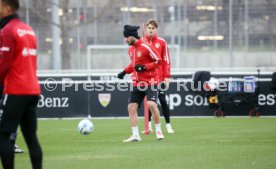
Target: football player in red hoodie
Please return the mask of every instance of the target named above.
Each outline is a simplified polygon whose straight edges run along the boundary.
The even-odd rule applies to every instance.
[[[138,35],[139,26],[124,25],[124,32],[125,42],[130,45],[128,51],[131,61],[131,62],[122,72],[118,74],[117,78],[123,79],[124,75],[132,73],[133,89],[131,92],[129,100],[128,109],[132,130],[132,136],[122,142],[126,142],[141,141],[138,128],[138,117],[137,110],[140,106],[145,96],[147,96],[148,101],[147,102],[148,106],[152,113],[154,117],[156,130],[156,136],[159,141],[164,138],[161,128],[160,120],[160,116],[156,101],[158,97],[157,87],[159,83],[158,64],[160,64],[160,56],[154,47],[148,43],[143,41]]]
[[[33,169],[42,169],[42,151],[36,134],[37,128],[36,108],[41,91],[36,73],[37,65],[36,63],[37,59],[37,53],[36,36],[31,27],[21,21],[16,13],[20,5],[18,0],[0,0],[0,26],[1,30],[0,35],[0,82],[4,81],[3,101],[1,102],[0,119],[0,153],[3,169],[14,169],[14,160],[13,145],[11,144],[10,137],[12,133],[15,133],[19,125],[20,125],[22,133],[28,147]]]
[[[166,91],[169,86],[170,70],[170,63],[171,65],[170,58],[170,54],[168,48],[167,42],[162,38],[160,38],[157,34],[158,23],[155,20],[151,19],[147,21],[146,26],[146,33],[147,35],[143,37],[143,40],[153,45],[161,56],[161,64],[158,65],[158,71],[161,84],[160,82],[160,87],[158,93],[158,97],[161,105],[162,111],[162,115],[163,113],[166,123],[166,128],[168,133],[174,133],[174,132],[170,123],[170,112],[169,107],[166,100]],[[152,131],[151,122],[151,113],[149,113],[149,130]]]

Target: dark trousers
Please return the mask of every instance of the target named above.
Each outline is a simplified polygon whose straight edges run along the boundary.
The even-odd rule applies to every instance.
[[[164,83],[161,83],[161,89],[158,90],[158,98],[161,105],[162,111],[162,113],[165,119],[166,123],[170,123],[170,112],[168,104],[166,98],[166,87]],[[151,118],[152,114],[150,110],[149,111],[149,121],[151,121]]]
[[[19,125],[20,125],[22,133],[28,147],[32,165],[34,169],[42,169],[42,150],[39,143],[36,133],[37,129],[37,124],[36,109],[38,101],[39,96],[27,95],[21,96],[23,95],[5,95],[1,98],[3,99],[1,104],[0,113],[0,152],[3,169],[14,169],[14,160],[13,145],[10,139],[12,134],[15,133]]]

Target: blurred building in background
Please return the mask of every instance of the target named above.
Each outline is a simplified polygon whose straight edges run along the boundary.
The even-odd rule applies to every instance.
[[[22,7],[20,11],[21,18],[30,24],[34,29],[38,37],[39,51],[39,69],[87,69],[87,62],[90,61],[90,69],[121,69],[129,62],[129,58],[125,49],[106,48],[100,49],[88,49],[89,46],[102,45],[126,45],[123,40],[122,30],[125,24],[133,24],[142,26],[142,23],[151,18],[156,19],[160,25],[158,29],[159,36],[164,37],[171,46],[172,54],[172,68],[176,69],[189,68],[240,67],[271,67],[276,65],[276,1],[270,0],[155,0],[47,0],[40,1],[29,0],[22,0]],[[143,29],[140,29],[140,35],[143,36]],[[54,49],[58,45],[61,51],[57,53],[58,48]],[[56,40],[54,44],[52,39],[60,39]]]

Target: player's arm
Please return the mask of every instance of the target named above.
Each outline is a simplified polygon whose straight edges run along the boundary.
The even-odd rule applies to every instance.
[[[117,78],[122,79],[123,79],[126,74],[131,74],[134,70],[132,61],[129,65],[124,68],[124,70],[117,75]],[[130,55],[131,51],[130,53],[131,49],[130,47],[128,50],[129,57]]]
[[[129,65],[124,68],[124,70],[117,75],[117,78],[122,79],[123,79],[126,74],[131,74],[133,71],[133,69],[134,71],[133,66],[131,62]]]
[[[0,81],[0,85],[3,85],[4,81],[5,78],[12,64],[13,56],[14,58],[15,47],[15,43],[16,43],[14,39],[11,30],[10,32],[6,32],[2,34],[2,44],[0,47]]]
[[[122,79],[123,79],[126,74],[131,74],[133,71],[133,67],[131,62],[128,66],[126,66],[122,72],[118,73],[117,78]]]
[[[162,55],[163,60],[162,65],[163,63],[163,70],[165,77],[165,79],[169,79],[170,77],[171,72],[170,69],[171,64],[170,57],[170,52],[169,52],[167,43],[165,41],[162,53],[163,57]]]
[[[159,65],[161,61],[161,58],[158,52],[155,48],[151,48],[150,46],[144,44],[143,46],[148,50],[149,54],[148,56],[149,56],[152,61],[152,62],[142,65],[135,65],[135,70],[138,72],[142,72],[142,71],[154,69],[156,66],[157,68],[158,63]]]
[[[161,57],[157,50],[154,48],[150,48],[149,53],[150,53],[149,57],[150,56],[152,60],[152,62],[145,65],[147,70],[149,70],[153,69],[158,66],[159,63],[160,65],[161,61]]]
[[[126,74],[130,74],[133,73],[134,69],[133,70],[133,65],[131,62],[129,65],[124,68],[124,72],[125,70]]]

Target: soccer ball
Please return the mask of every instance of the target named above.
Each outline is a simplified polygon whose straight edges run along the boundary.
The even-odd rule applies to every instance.
[[[90,120],[86,119],[84,119],[80,121],[78,125],[78,129],[79,133],[84,134],[82,135],[87,135],[91,133],[94,129],[94,125],[93,124]]]

